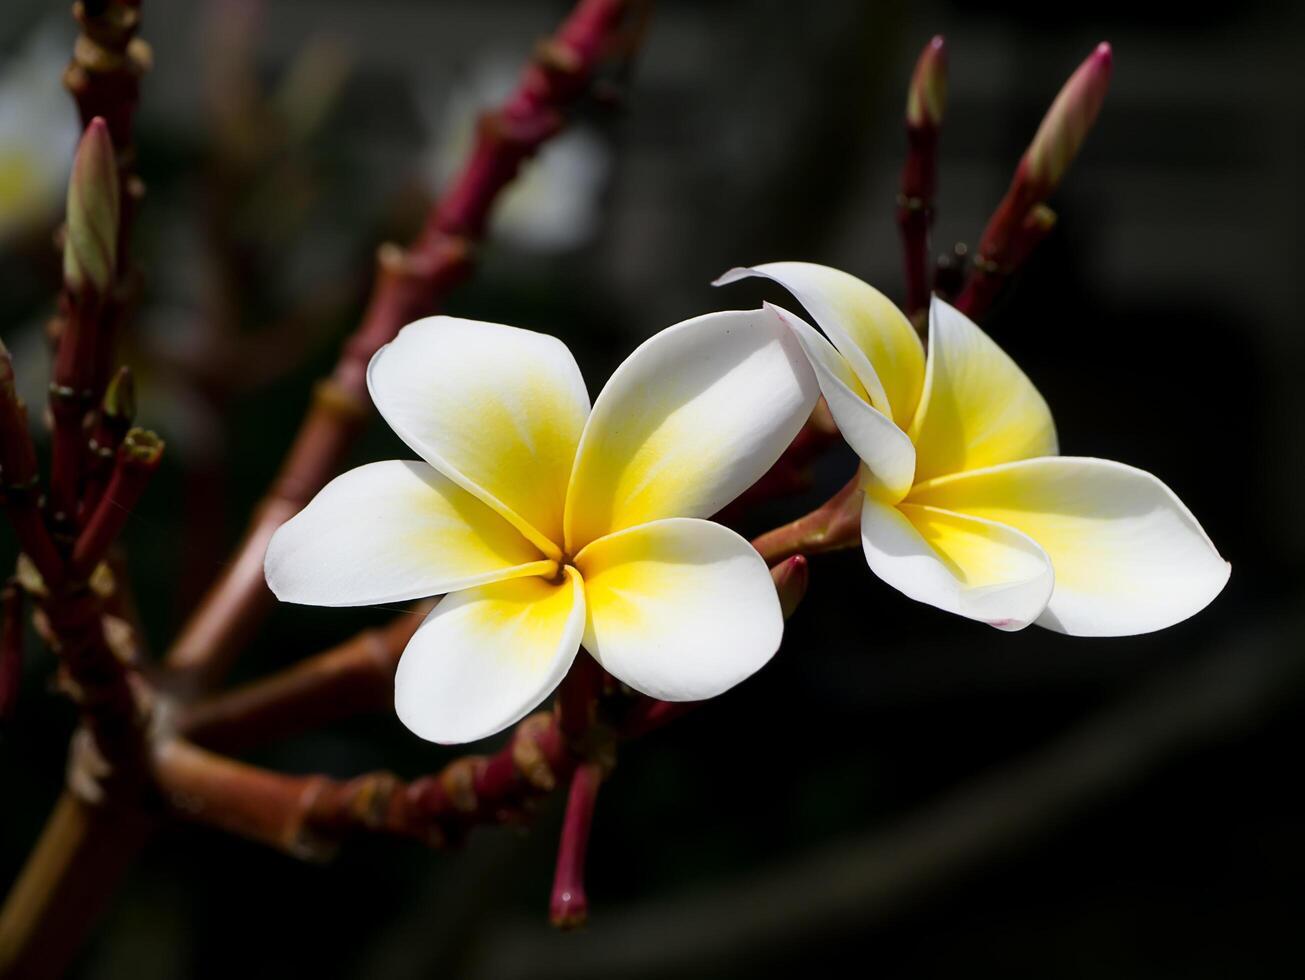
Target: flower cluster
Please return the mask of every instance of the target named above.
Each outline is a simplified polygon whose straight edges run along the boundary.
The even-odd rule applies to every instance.
[[[1161,629],[1197,613],[1221,591],[1230,570],[1179,498],[1154,476],[1116,462],[1059,456],[1051,414],[1030,380],[973,322],[939,299],[930,309],[928,351],[906,317],[878,291],[845,272],[807,263],[782,262],[729,272],[720,283],[758,274],[789,289],[825,333],[780,307],[707,314],[666,329],[643,344],[619,367],[592,406],[571,352],[555,338],[512,327],[440,316],[410,324],[370,364],[369,388],[380,413],[423,462],[374,462],[338,477],[273,537],[266,558],[267,582],[282,601],[336,606],[384,603],[444,594],[405,650],[394,681],[397,714],[417,735],[439,742],[468,742],[508,727],[547,697],[568,672],[582,645],[613,677],[654,698],[677,702],[715,696],[757,671],[780,645],[783,616],[767,566],[744,538],[709,519],[776,462],[823,395],[845,439],[861,459],[861,541],[873,573],[914,599],[1007,630],[1036,624],[1075,635],[1122,635]]]

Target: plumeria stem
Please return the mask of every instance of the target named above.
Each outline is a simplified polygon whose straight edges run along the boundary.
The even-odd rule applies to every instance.
[[[347,341],[331,377],[322,383],[282,470],[258,510],[234,558],[186,625],[167,657],[170,667],[194,675],[195,687],[206,687],[221,677],[273,603],[263,578],[262,558],[273,531],[308,502],[337,470],[366,419],[366,367],[372,355],[406,323],[436,310],[450,290],[470,272],[472,243],[482,235],[494,202],[525,160],[562,127],[564,110],[583,93],[628,5],[622,0],[581,0],[555,35],[541,43],[515,90],[499,110],[484,117],[470,157],[431,212],[423,231],[407,251],[389,244],[380,248],[372,295],[358,331]]]
[[[551,713],[539,713],[518,724],[508,745],[493,756],[467,756],[452,763],[436,774],[405,783],[389,773],[374,773],[344,781],[322,776],[289,776],[254,767],[210,752],[181,739],[166,739],[153,753],[154,776],[170,808],[179,815],[271,846],[305,859],[328,858],[342,839],[358,832],[378,832],[414,838],[435,846],[459,839],[472,825],[516,820],[530,801],[552,792],[577,764]]]
[[[561,835],[550,902],[550,920],[557,927],[567,929],[583,925],[588,917],[588,902],[584,882],[584,866],[597,794],[603,778],[603,768],[596,762],[586,762],[576,767],[571,779]]]
[[[1006,280],[1023,264],[1035,247],[1050,230],[1055,219],[1048,209],[1036,210],[1058,186],[1094,124],[1104,100],[1112,70],[1112,51],[1109,43],[1102,43],[1087,57],[1059,92],[1018,166],[1006,194],[984,229],[968,282],[955,303],[958,309],[975,320],[982,317]]]
[[[977,321],[987,313],[1009,279],[1022,268],[1025,262],[1054,227],[1056,220],[1055,212],[1044,204],[1035,204],[1029,210],[1021,224],[1012,234],[1004,264],[998,264],[989,260],[975,263],[970,277],[955,304],[964,313]]]
[[[164,444],[154,433],[138,428],[129,431],[118,449],[116,463],[104,494],[76,541],[69,566],[69,577],[74,582],[83,580],[105,556],[135,508],[160,462]]]
[[[860,518],[862,497],[861,480],[859,471],[842,489],[818,508],[796,520],[753,539],[752,544],[767,562],[772,564],[798,554],[812,554],[854,547],[860,544]]]
[[[183,710],[178,729],[193,742],[222,751],[237,751],[311,730],[353,715],[388,709],[393,704],[393,679],[398,660],[430,606],[422,606],[399,616],[384,627],[365,630],[331,650],[304,660],[280,672],[220,694]]]
[[[946,82],[946,52],[944,38],[935,35],[925,47],[918,59],[911,82],[906,112],[907,156],[901,174],[898,197],[897,221],[902,239],[906,288],[905,313],[918,325],[928,307],[930,291],[929,234],[933,221],[937,181],[938,142],[944,107]]]
[[[26,408],[17,396],[12,361],[8,350],[0,342],[0,495],[8,520],[14,528],[23,551],[30,558],[47,585],[56,584],[62,576],[62,561],[49,534],[38,505],[39,490],[36,454],[29,429]]]

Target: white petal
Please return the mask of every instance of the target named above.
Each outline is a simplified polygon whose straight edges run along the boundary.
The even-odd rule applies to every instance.
[[[584,641],[586,649],[614,676],[647,695],[669,701],[699,700],[720,694],[760,669],[778,649],[784,625],[773,579],[760,555],[736,533],[712,522],[693,519],[669,519],[622,531],[591,543],[576,559],[584,579],[589,612]]]
[[[769,470],[806,421],[819,395],[819,388],[797,341],[771,311],[755,310],[712,313],[674,325],[646,341],[619,367],[597,399],[581,441],[567,502],[566,539],[570,554],[605,534],[668,517],[709,517]]]
[[[912,485],[915,465],[915,450],[908,436],[887,417],[870,404],[867,394],[843,357],[821,334],[799,317],[781,308],[768,305],[786,324],[801,344],[814,370],[822,392],[841,433],[848,444],[866,465],[866,489],[888,504],[903,499]]]
[[[548,564],[538,550],[492,509],[422,462],[387,461],[369,464],[342,474],[327,484],[301,512],[278,529],[269,543],[264,564],[267,583],[281,601],[326,606],[368,605],[436,595],[500,579],[536,573]]]
[[[1027,460],[938,480],[915,489],[909,499],[1002,522],[1028,534],[1048,553],[1055,570],[1056,588],[1039,625],[1075,635],[1127,635],[1152,631],[1178,623],[1204,608],[1223,588],[1231,571],[1193,515],[1167,486],[1147,472],[1108,460],[1053,457]]]
[[[873,405],[904,428],[909,424],[918,403],[924,379],[925,358],[923,346],[911,323],[889,298],[855,276],[823,265],[788,261],[731,270],[715,281],[718,286],[752,275],[770,278],[786,288],[797,298],[846,358],[868,392]]]
[[[520,578],[454,593],[441,601],[422,624],[401,657],[395,677],[395,707],[400,720],[417,735],[430,741],[451,744],[473,741],[497,733],[524,717],[556,688],[575,659],[585,626],[585,596],[579,575],[569,566],[561,582],[536,577]]]
[[[1021,533],[1003,525],[942,510],[908,504],[890,507],[867,496],[862,513],[862,540],[867,561],[877,576],[912,599],[1006,630],[1018,630],[1030,624],[1043,612],[1054,585],[1051,564],[1037,544]]]
[[[557,338],[514,327],[437,315],[406,326],[392,343],[378,351],[369,366],[368,385],[377,408],[400,437],[433,466],[500,512],[541,548],[555,557],[561,540],[566,487],[590,403],[572,353]]]
[[[1055,431],[1049,409],[1036,388],[1012,360],[981,329],[953,307],[935,298],[930,308],[930,343],[925,385],[918,413],[909,430],[917,452],[916,481],[1036,456],[1053,455],[1057,452]]]

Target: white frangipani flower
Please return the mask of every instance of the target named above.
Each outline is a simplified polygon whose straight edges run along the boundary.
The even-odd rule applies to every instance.
[[[755,275],[773,279],[791,292],[824,330],[825,337],[797,316],[775,308],[805,348],[840,431],[865,464],[861,529],[865,555],[874,574],[912,598],[1006,630],[1034,624],[1074,635],[1129,635],[1161,629],[1195,615],[1220,593],[1231,571],[1195,518],[1170,489],[1149,473],[1107,459],[1060,457],[1049,408],[1028,378],[982,330],[950,305],[935,298],[930,313],[928,355],[907,318],[883,295],[853,276],[828,267],[800,262],[780,262],[727,272],[718,285]]]
[[[567,346],[553,337],[502,325],[438,316],[411,324],[373,358],[367,381],[382,417],[425,462],[388,461],[366,465],[338,477],[272,538],[264,565],[269,586],[282,601],[332,606],[386,603],[447,593],[410,641],[397,670],[395,699],[399,718],[422,738],[447,743],[471,741],[506,728],[541,702],[564,677],[582,644],[611,674],[639,691],[666,700],[697,700],[717,695],[758,670],[776,651],[783,631],[780,607],[768,568],[747,540],[707,519],[772,466],[809,415],[820,391],[799,345],[775,313],[759,310],[708,314],[666,329],[643,344],[616,371],[592,408],[578,368]]]

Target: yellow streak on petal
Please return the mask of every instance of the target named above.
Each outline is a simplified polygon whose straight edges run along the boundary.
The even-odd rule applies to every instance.
[[[919,482],[941,476],[1037,456],[1054,455],[1057,450],[1055,430],[1048,407],[1036,388],[1009,356],[964,315],[936,300],[931,313],[929,358],[919,412],[908,430],[917,452],[915,480]]]
[[[1028,551],[1011,547],[1009,531],[1005,528],[991,526],[945,510],[903,502],[898,507],[960,583],[969,590],[1034,578],[1044,570],[1046,564]]]
[[[578,573],[568,566],[563,573],[557,562],[549,562],[545,575],[517,578],[476,588],[476,601],[464,608],[464,630],[481,631],[494,638],[485,644],[484,656],[534,672],[543,669],[555,656],[559,637],[565,633],[567,621],[575,605]]]

